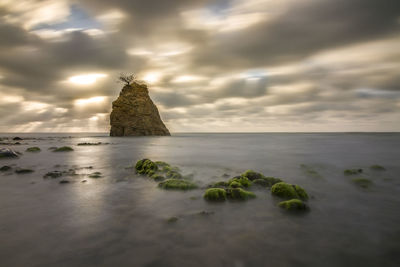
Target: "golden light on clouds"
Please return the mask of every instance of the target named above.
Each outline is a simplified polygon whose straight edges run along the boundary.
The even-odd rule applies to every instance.
[[[88,85],[93,84],[98,80],[96,79],[107,77],[107,74],[93,73],[91,74],[86,74],[82,75],[72,76],[68,78],[68,81],[74,84],[81,85]]]
[[[93,104],[97,104],[102,103],[108,98],[104,96],[95,96],[97,97],[93,97],[84,99],[79,99],[75,100],[75,105],[79,106],[83,106]]]

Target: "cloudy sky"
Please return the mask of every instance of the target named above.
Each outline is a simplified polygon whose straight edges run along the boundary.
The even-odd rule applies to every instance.
[[[319,131],[400,131],[400,0],[182,0],[19,0],[0,0],[0,132],[107,132],[112,102],[118,95],[122,85],[115,82],[119,72],[131,72],[148,83],[151,97],[158,107],[164,121],[171,132],[210,132]]]

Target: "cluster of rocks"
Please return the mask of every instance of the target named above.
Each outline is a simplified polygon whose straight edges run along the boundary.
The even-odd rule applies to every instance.
[[[270,189],[272,195],[282,199],[283,201],[279,202],[278,206],[288,210],[306,210],[307,207],[305,203],[308,199],[308,195],[304,189],[298,185],[294,185],[283,182],[281,179],[273,177],[267,177],[260,173],[248,170],[239,176],[234,177],[226,181],[220,181],[212,184],[207,187],[203,196],[205,200],[213,202],[219,202],[229,200],[237,200],[242,201],[257,197],[254,192],[248,191],[252,187],[261,187]],[[162,161],[153,161],[149,159],[138,160],[135,166],[136,173],[146,176],[153,180],[158,182],[158,186],[163,189],[184,190],[190,190],[198,188],[198,185],[192,181],[190,176],[185,176],[181,174],[179,168]]]
[[[351,182],[358,187],[364,189],[368,189],[375,184],[374,183],[373,181],[367,178],[363,177],[357,177],[351,179]],[[361,168],[355,168],[351,169],[347,169],[343,171],[343,175],[349,176],[362,175],[365,171]],[[369,166],[369,170],[381,172],[382,171],[386,171],[386,170],[383,166],[377,164]]]

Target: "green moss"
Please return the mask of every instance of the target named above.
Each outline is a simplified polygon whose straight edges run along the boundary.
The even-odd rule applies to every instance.
[[[371,180],[364,178],[355,178],[351,180],[353,181],[352,182],[359,187],[366,189],[373,185],[373,182]]]
[[[64,147],[60,147],[53,150],[53,152],[69,152],[74,150],[70,147],[68,146],[62,146]]]
[[[304,200],[308,199],[308,196],[305,190],[301,187],[297,185],[293,185],[283,182],[279,182],[272,186],[271,191],[273,195],[283,198],[292,199],[298,198],[296,199],[304,199]]]
[[[203,197],[207,200],[210,201],[225,201],[227,198],[227,194],[225,190],[221,188],[211,188],[207,189]]]
[[[146,175],[150,176],[153,175],[157,172],[158,168],[157,164],[154,162],[148,159],[143,159],[136,162],[135,168],[137,173]]]
[[[229,183],[224,181],[221,181],[217,182],[208,186],[210,188],[224,188],[229,186]]]
[[[101,178],[102,177],[101,172],[95,172],[91,174],[90,173],[89,178]]]
[[[361,169],[346,169],[345,171],[344,169],[344,174],[347,175],[356,175],[361,173],[364,171]]]
[[[240,184],[241,184],[242,187],[250,187],[252,183],[247,177],[239,176],[233,178],[228,181],[229,185],[230,185],[234,182],[236,182]]]
[[[292,200],[283,201],[278,204],[278,206],[287,210],[292,210],[290,211],[299,210],[306,210],[306,206],[303,201],[302,201],[298,199],[290,199]]]
[[[242,187],[242,184],[236,181],[231,182],[229,185],[231,188],[237,188]]]
[[[164,189],[169,189],[184,190],[188,190],[197,188],[197,185],[189,181],[180,179],[168,179],[164,181],[159,183],[158,186]]]
[[[42,150],[38,147],[30,147],[26,149],[26,152],[39,152]]]
[[[149,177],[156,181],[163,181],[165,179],[162,175],[156,174],[154,174]]]
[[[161,167],[171,166],[169,164],[163,161],[158,161],[154,162],[156,163],[158,167],[163,168]]]
[[[229,199],[236,200],[246,200],[251,198],[255,198],[257,196],[253,193],[248,191],[246,191],[241,188],[229,188],[227,189],[226,190],[227,196]]]
[[[315,178],[322,178],[322,175],[321,175],[310,166],[303,164],[300,165],[300,166],[305,173],[309,176]]]
[[[383,166],[379,165],[374,165],[370,166],[370,169],[378,171],[385,171],[386,170]]]
[[[258,179],[260,179],[264,177],[264,175],[260,173],[256,172],[252,170],[249,170],[245,171],[245,172],[241,174],[241,176],[246,178],[251,181]]]
[[[172,170],[170,172],[169,170],[166,174],[167,179],[168,178],[177,179],[182,179],[182,175],[179,172]]]
[[[303,188],[298,185],[293,185],[294,188],[296,192],[300,198],[300,199],[307,200],[309,198],[307,193]]]
[[[30,173],[34,172],[34,170],[29,169],[17,168],[15,171],[15,173],[19,174],[23,174]]]
[[[176,217],[171,217],[167,219],[167,223],[174,223],[178,221],[178,218]]]

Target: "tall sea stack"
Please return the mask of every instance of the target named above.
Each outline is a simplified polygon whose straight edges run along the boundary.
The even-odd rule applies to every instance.
[[[147,136],[151,135],[166,136],[171,134],[164,124],[161,119],[157,108],[149,96],[147,85],[134,82],[124,86],[119,96],[112,104],[112,111],[110,117],[111,130],[110,131],[110,136]]]

